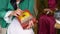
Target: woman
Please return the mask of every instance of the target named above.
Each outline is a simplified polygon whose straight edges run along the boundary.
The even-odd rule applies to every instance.
[[[41,4],[37,5],[38,7],[37,8],[39,12],[38,18],[39,16],[38,21],[38,34],[56,34],[56,29],[54,28],[58,28],[54,17],[54,13],[56,6],[56,1],[54,0],[47,0],[49,1],[46,0],[46,4],[45,2],[44,4],[44,0],[41,0],[38,2],[43,1],[43,3],[42,2]],[[42,5],[43,4],[43,8]],[[44,8],[45,8],[45,9],[44,10]],[[47,8],[49,9],[46,9]]]
[[[43,9],[45,10],[41,12],[39,17],[38,24],[38,34],[56,34],[56,29],[60,29],[60,23],[59,25],[60,22],[57,22],[54,16],[54,11],[50,9]]]
[[[34,33],[32,29],[31,26],[33,26],[32,22],[33,23],[33,21],[29,21],[29,26],[27,27],[27,29],[24,30],[21,25],[18,21],[16,17],[18,17],[18,15],[21,15],[23,10],[27,9],[31,11],[33,11],[33,4],[31,5],[31,2],[33,2],[33,0],[31,0],[29,1],[29,0],[11,0],[11,2],[9,4],[8,7],[10,11],[9,11],[9,15],[7,19],[5,19],[6,20],[6,22],[10,22],[10,25],[8,26],[7,34],[34,34]],[[10,20],[13,16],[15,16],[15,18],[13,18],[13,20]],[[7,19],[11,21],[7,21]],[[33,13],[33,12],[30,12]],[[32,25],[31,24],[32,24]]]
[[[44,12],[43,10],[39,18],[38,23],[38,34],[56,34],[56,28],[55,30],[54,26],[56,22],[54,16],[53,17],[54,12],[52,10],[48,9],[44,9]]]

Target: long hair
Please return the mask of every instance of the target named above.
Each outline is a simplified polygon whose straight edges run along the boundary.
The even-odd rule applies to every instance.
[[[16,0],[11,0],[10,2],[14,9],[15,11],[17,8]],[[25,0],[20,0],[20,4],[21,3]]]

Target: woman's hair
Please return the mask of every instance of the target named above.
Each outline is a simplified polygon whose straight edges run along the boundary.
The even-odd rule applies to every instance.
[[[17,8],[16,0],[11,0],[10,2],[14,9],[15,11]],[[21,3],[25,0],[20,0],[20,4]]]

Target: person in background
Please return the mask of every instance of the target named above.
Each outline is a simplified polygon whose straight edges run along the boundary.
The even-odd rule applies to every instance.
[[[37,9],[38,9],[38,33],[37,34],[56,34],[56,29],[60,29],[59,25],[60,26],[59,23],[57,23],[55,17],[54,17],[54,13],[56,9],[56,6],[57,5],[55,0],[46,0],[47,3],[44,3],[45,1],[43,0],[38,1]],[[39,3],[40,2],[40,3]]]
[[[40,15],[38,22],[38,34],[56,34],[56,29],[60,29],[60,22],[57,22],[54,16],[54,11],[50,9],[43,9],[45,10],[41,12]]]
[[[56,22],[54,16],[53,17],[54,13],[51,9],[43,9],[45,10],[41,12],[38,22],[38,34],[56,34],[56,29],[54,27],[56,26],[54,26]]]

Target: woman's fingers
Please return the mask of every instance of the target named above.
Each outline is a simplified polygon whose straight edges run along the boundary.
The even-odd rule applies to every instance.
[[[14,16],[18,17],[17,13],[16,15],[15,13]]]
[[[19,17],[17,16],[20,16],[22,14],[22,10],[18,9],[14,11],[13,10],[13,14],[12,12],[13,16]]]
[[[20,14],[21,16],[21,12],[20,11],[16,11],[16,13],[15,14],[19,16]]]
[[[12,16],[16,16],[17,17],[21,15],[23,11],[20,9],[18,9],[14,11],[9,15]]]
[[[31,21],[30,19],[29,24],[27,28],[28,29],[29,29],[34,25],[32,19]]]

